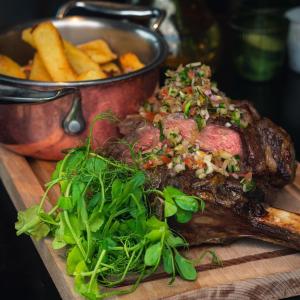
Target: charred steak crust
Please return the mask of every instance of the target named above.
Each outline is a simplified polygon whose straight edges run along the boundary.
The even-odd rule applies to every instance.
[[[280,127],[276,125],[270,120],[266,118],[262,118],[258,124],[257,129],[259,133],[262,146],[264,153],[267,171],[270,175],[271,181],[273,185],[278,187],[282,187],[293,180],[295,176],[296,166],[295,153],[294,149],[293,144],[290,137],[285,130]]]

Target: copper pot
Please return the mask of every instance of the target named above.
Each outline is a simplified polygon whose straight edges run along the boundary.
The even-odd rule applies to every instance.
[[[76,44],[83,43],[93,39],[102,38],[107,41],[118,55],[131,50],[139,56],[146,66],[138,71],[111,78],[98,80],[77,82],[41,82],[14,78],[0,75],[0,139],[0,143],[11,150],[23,155],[50,160],[57,160],[61,158],[63,149],[80,145],[86,139],[89,125],[96,115],[105,111],[110,110],[122,119],[128,114],[136,113],[142,101],[152,95],[158,80],[158,68],[166,56],[167,50],[166,44],[160,35],[155,32],[158,28],[164,16],[164,12],[157,9],[139,8],[121,4],[114,4],[103,2],[83,1],[73,1],[66,4],[59,9],[56,18],[50,19],[59,30],[64,38]],[[0,53],[10,56],[21,64],[26,64],[33,55],[33,50],[21,40],[21,33],[24,28],[31,27],[45,20],[38,20],[33,22],[20,25],[0,34]],[[127,22],[100,18],[95,18],[78,16],[64,17],[67,12],[74,7],[80,7],[90,10],[112,15],[123,16],[153,17],[152,30],[142,26]],[[94,147],[100,147],[110,139],[117,136],[117,128],[105,120],[96,124],[94,131]]]

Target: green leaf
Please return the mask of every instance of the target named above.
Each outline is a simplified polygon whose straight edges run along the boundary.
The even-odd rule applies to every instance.
[[[152,229],[161,229],[159,228],[163,227],[167,229],[168,227],[167,223],[164,222],[159,220],[156,216],[150,216],[152,217],[148,219],[146,223],[147,227],[151,228]]]
[[[172,186],[168,186],[166,187],[165,187],[163,192],[167,192],[172,198],[176,196],[184,196],[185,194],[183,192],[176,188]]]
[[[60,196],[58,199],[58,206],[63,209],[67,210],[71,210],[74,206],[72,202],[72,201],[71,197]]]
[[[107,163],[99,157],[91,157],[87,159],[85,163],[85,168],[87,172],[94,174],[98,174],[104,171],[107,167]]]
[[[159,229],[154,229],[149,232],[149,233],[145,235],[145,238],[152,242],[155,242],[160,240],[162,235],[165,230],[164,226]]]
[[[85,225],[88,221],[88,215],[86,207],[85,198],[84,200],[83,194],[77,206],[78,209],[80,214],[81,220]]]
[[[145,175],[142,171],[138,171],[138,172],[134,174],[134,175],[129,182],[132,187],[133,192],[136,188],[143,186],[143,185],[145,182]]]
[[[104,223],[105,219],[102,213],[98,212],[99,211],[94,211],[90,216],[88,221],[90,228],[91,232],[95,232],[99,230]]]
[[[94,208],[101,200],[101,194],[102,193],[99,192],[95,193],[89,201],[87,207],[88,210],[90,210]]]
[[[171,197],[167,189],[164,189],[163,192],[164,197],[165,201],[164,206],[164,216],[167,218],[172,216],[176,214],[177,210],[177,207],[175,203]]]
[[[76,242],[67,224],[63,214],[61,214],[61,216],[63,224],[64,231],[63,232],[63,240],[68,244],[76,244]],[[80,237],[81,235],[81,230],[78,219],[77,218],[75,215],[70,214],[69,216],[69,220],[72,228],[77,237]]]
[[[85,159],[85,153],[82,151],[78,150],[70,153],[69,156],[66,156],[64,166],[64,170],[60,170],[63,171],[64,171],[70,174],[71,173],[76,173],[78,170],[80,165]]]
[[[80,251],[77,246],[75,246],[68,252],[66,264],[67,269],[67,273],[72,276],[75,271],[76,267],[83,259],[82,255]]]
[[[115,220],[111,226],[109,231],[111,235],[117,234],[117,233],[119,229],[120,223],[117,219],[116,222]]]
[[[60,249],[66,246],[66,243],[64,239],[64,224],[61,217],[60,216],[59,226],[56,230],[55,233],[54,240],[53,238],[52,245],[53,249]]]
[[[68,186],[69,185],[69,181],[67,180],[62,180],[59,182],[61,193],[64,194],[65,194]]]
[[[173,253],[171,249],[165,248],[163,251],[163,263],[164,271],[169,274],[175,273],[174,266],[175,268],[174,263]]]
[[[130,212],[130,213],[133,218],[137,218],[137,217],[142,215],[145,216],[146,210],[145,206],[142,201],[142,197],[143,193],[141,189],[139,188],[138,188],[130,194],[129,202]]]
[[[193,214],[192,212],[183,210],[179,208],[178,209],[176,215],[175,215],[177,222],[181,223],[185,223],[189,222],[192,218]]]
[[[117,243],[110,237],[106,237],[105,239],[101,241],[101,249],[104,250],[108,250],[117,246]]]
[[[124,185],[122,181],[118,178],[113,181],[111,191],[112,199],[114,199],[120,196],[122,193]]]
[[[101,298],[100,295],[99,288],[96,280],[94,280],[89,290],[89,283],[86,279],[86,278],[78,274],[89,271],[84,261],[82,259],[77,265],[74,273],[76,274],[74,282],[75,286],[75,290],[80,294],[90,300],[95,300]]]
[[[60,249],[66,246],[66,242],[59,240],[55,237],[52,242],[52,247],[55,251],[56,250]]]
[[[58,179],[59,177],[60,170],[63,162],[63,160],[59,161],[56,165],[55,169],[51,176],[51,181],[54,180]]]
[[[170,234],[167,239],[166,241],[169,246],[174,248],[179,247],[184,247],[188,245],[186,241],[184,241],[181,237],[177,236],[175,236],[172,234]]]
[[[85,189],[85,184],[81,182],[75,182],[72,184],[71,191],[72,196],[72,200],[74,204],[75,205],[79,205],[77,204],[81,202],[81,200],[83,192]]]
[[[50,225],[55,225],[56,227],[57,223],[53,218],[52,216],[42,211],[39,214],[40,220],[45,223],[52,224]]]
[[[144,262],[146,266],[156,266],[159,262],[161,257],[162,247],[161,242],[157,242],[159,243],[154,244],[147,248],[145,253]]]
[[[198,211],[198,201],[194,198],[190,196],[183,195],[179,196],[173,197],[177,205],[182,209],[187,211],[194,212],[194,213]]]
[[[50,230],[50,228],[47,224],[43,223],[38,214],[40,208],[36,205],[29,208],[27,210],[18,212],[18,220],[15,225],[15,229],[17,230],[17,235],[19,235],[23,233],[25,233],[31,236],[37,240],[41,240],[40,239],[45,237],[49,234]]]
[[[197,273],[195,268],[191,261],[188,260],[182,256],[176,251],[175,258],[176,269],[178,272],[181,278],[185,279],[186,280],[192,281],[196,280],[197,276]]]

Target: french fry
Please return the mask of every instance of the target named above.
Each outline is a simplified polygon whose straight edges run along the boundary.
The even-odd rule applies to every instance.
[[[82,50],[88,55],[89,55],[91,59],[97,63],[102,64],[107,63],[117,58],[117,54],[113,53],[109,46],[104,40],[98,39],[99,40],[94,40],[84,44],[77,46]]]
[[[124,72],[126,73],[134,71],[142,68],[145,66],[134,53],[130,52],[129,52],[120,56],[119,59],[121,65]]]
[[[106,73],[110,74],[114,76],[119,75],[121,74],[121,70],[120,69],[116,64],[111,62],[112,63],[108,63],[100,65],[101,69]]]
[[[50,75],[44,65],[42,60],[41,59],[39,54],[37,53],[35,53],[33,61],[31,68],[31,71],[29,77],[30,80],[43,81],[52,81],[52,79]]]
[[[107,77],[105,73],[100,70],[99,71],[91,70],[86,72],[85,72],[81,74],[77,77],[77,81],[81,81],[92,80],[102,79]]]
[[[64,40],[64,42],[63,40],[66,55],[68,60],[72,67],[76,72],[77,74],[81,74],[92,70],[93,71],[99,72],[101,71],[100,66],[96,63],[83,51],[79,49],[75,46],[69,42]]]
[[[65,81],[88,80],[100,79],[134,71],[144,67],[144,65],[134,53],[130,52],[123,54],[119,59],[119,65],[111,61],[118,58],[105,41],[101,39],[94,40],[81,45],[77,46],[63,39],[58,31],[51,22],[43,22],[34,27],[22,30],[22,40],[30,45],[37,50],[32,63],[30,62],[22,68],[8,57],[0,55],[0,74],[40,81]]]
[[[30,45],[34,48],[36,48],[35,45],[32,33],[32,28],[27,28],[22,31],[22,40],[29,44]]]
[[[76,76],[69,63],[66,57],[61,37],[59,33],[52,23],[48,22],[44,22],[39,24],[32,32],[34,43],[43,62],[47,70],[54,81],[76,81]]]
[[[22,71],[21,66],[20,66],[14,61],[8,57],[3,55],[0,55],[0,74],[13,77],[24,79],[26,79],[26,76],[24,72]]]
[[[72,68],[74,69],[77,74],[80,74],[86,72],[90,70],[100,71],[100,69],[99,65],[90,58],[86,53],[75,46],[71,43],[65,40],[63,40],[64,48],[66,56]],[[34,41],[32,32],[32,28],[29,28],[22,31],[22,39],[29,44],[34,48],[36,48]]]

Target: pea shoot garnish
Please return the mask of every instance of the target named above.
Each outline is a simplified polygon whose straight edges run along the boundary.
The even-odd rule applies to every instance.
[[[134,291],[142,280],[154,273],[160,265],[171,277],[170,283],[174,281],[176,274],[186,280],[195,280],[197,276],[194,263],[181,255],[178,248],[188,247],[188,243],[168,226],[168,218],[173,217],[179,222],[184,223],[189,221],[194,213],[204,210],[205,204],[203,200],[194,196],[190,196],[171,186],[165,187],[162,191],[150,189],[146,173],[134,165],[130,165],[99,155],[91,150],[89,137],[87,144],[83,147],[70,150],[63,160],[58,163],[40,204],[18,213],[18,221],[16,225],[17,235],[25,233],[38,240],[48,236],[53,237],[52,245],[54,249],[66,248],[66,263],[67,273],[74,277],[76,291],[87,299],[101,299]],[[54,185],[59,185],[61,194],[52,210],[48,212],[44,211],[43,207],[49,191]],[[164,206],[163,218],[158,218],[151,210],[148,202],[151,197],[158,197]],[[130,288],[122,289],[112,289],[120,286],[129,275],[136,280]]]

